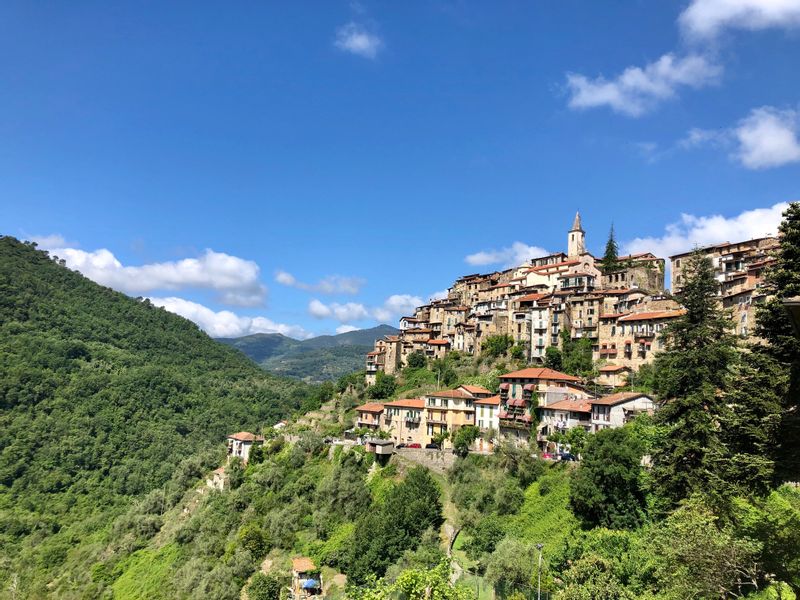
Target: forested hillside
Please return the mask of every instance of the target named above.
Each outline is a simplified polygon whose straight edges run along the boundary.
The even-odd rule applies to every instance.
[[[112,516],[125,509],[132,499],[161,486],[178,495],[186,475],[195,480],[207,465],[197,463],[176,475],[176,468],[184,458],[222,444],[225,434],[243,429],[256,430],[300,409],[307,410],[319,405],[313,389],[304,384],[267,375],[239,353],[212,340],[188,320],[94,283],[29,245],[7,236],[0,238],[0,577],[3,589],[27,590],[18,597],[37,597],[44,594],[44,587],[71,553],[79,552],[82,542],[102,539]]]
[[[278,334],[257,334],[236,338],[219,338],[219,341],[237,348],[268,371],[276,374],[314,382],[330,381],[358,370],[364,370],[364,355],[372,349],[375,340],[387,335],[397,334],[398,330],[388,325],[380,325],[373,328],[354,331],[336,335],[320,336],[306,340],[297,340]]]

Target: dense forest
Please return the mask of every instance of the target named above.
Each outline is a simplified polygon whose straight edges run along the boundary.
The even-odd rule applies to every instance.
[[[319,391],[302,383],[269,376],[238,352],[212,340],[189,321],[139,300],[97,285],[31,245],[6,236],[0,239],[0,577],[4,591],[10,584],[25,592],[18,597],[37,597],[67,559],[84,543],[111,534],[108,523],[132,501],[158,487],[178,495],[220,456],[181,465],[183,460],[212,447],[221,448],[226,434],[243,429],[257,430],[296,411],[304,412],[319,406]]]

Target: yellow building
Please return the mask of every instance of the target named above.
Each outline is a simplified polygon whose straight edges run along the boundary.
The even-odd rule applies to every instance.
[[[490,391],[479,386],[472,386],[464,385],[452,390],[443,390],[429,394],[424,397],[425,405],[426,436],[431,442],[434,436],[443,432],[449,432],[449,440],[445,441],[444,448],[452,447],[451,440],[458,429],[466,425],[475,425],[475,412],[474,401],[492,396]]]
[[[385,403],[381,430],[386,431],[396,444],[419,444],[423,446],[429,442],[426,438],[425,401],[422,397],[412,399],[403,399]]]

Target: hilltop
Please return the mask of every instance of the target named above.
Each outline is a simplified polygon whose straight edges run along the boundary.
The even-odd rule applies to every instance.
[[[376,340],[388,335],[395,335],[400,330],[385,324],[371,328],[334,335],[320,336],[305,340],[297,340],[277,333],[269,334],[257,334],[236,338],[218,338],[218,341],[238,349],[269,372],[312,382],[318,382],[334,380],[349,373],[363,369],[363,357],[372,347]]]
[[[0,584],[5,591],[11,580],[26,598],[45,596],[44,587],[68,559],[81,552],[83,566],[69,576],[85,578],[95,549],[82,548],[82,543],[112,535],[106,528],[113,517],[143,495],[158,487],[178,496],[186,483],[220,460],[213,452],[228,433],[246,428],[256,431],[295,412],[310,410],[320,405],[311,386],[267,374],[238,352],[212,340],[189,320],[97,284],[53,260],[48,254],[10,237],[0,237],[0,524]]]

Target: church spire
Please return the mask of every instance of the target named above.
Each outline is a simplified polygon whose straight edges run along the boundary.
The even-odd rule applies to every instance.
[[[582,227],[581,220],[579,212],[577,212],[571,229],[568,234],[568,257],[571,259],[579,257],[585,253],[585,233]]]
[[[579,210],[576,214],[572,227],[570,231],[584,231],[582,228],[580,215]]]

